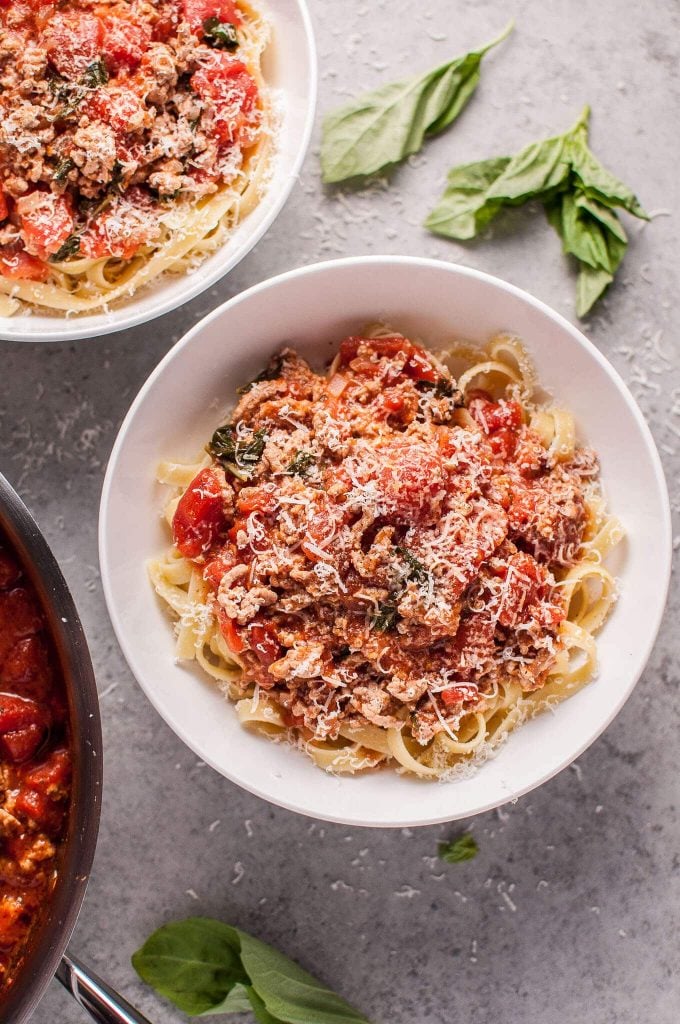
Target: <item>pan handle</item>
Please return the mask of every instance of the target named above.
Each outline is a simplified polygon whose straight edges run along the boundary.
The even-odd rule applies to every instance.
[[[56,971],[56,977],[98,1024],[152,1024],[149,1020],[132,1006],[75,957],[65,953]]]

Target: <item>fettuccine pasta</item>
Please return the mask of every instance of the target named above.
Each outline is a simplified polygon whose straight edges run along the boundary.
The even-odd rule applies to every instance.
[[[509,334],[493,337],[484,350],[459,344],[435,356],[380,324],[344,341],[325,376],[316,374],[293,352],[285,349],[244,392],[228,423],[217,430],[203,458],[192,465],[162,462],[158,479],[174,490],[165,512],[176,543],[148,566],[154,587],[176,619],[178,658],[197,661],[235,703],[240,722],[272,738],[290,740],[327,772],[351,773],[389,765],[428,780],[452,776],[487,758],[520,722],[578,692],[597,672],[596,634],[616,601],[616,584],[604,560],[623,535],[621,524],[605,510],[595,453],[578,445],[573,417],[562,405],[537,401],[536,374],[521,343]]]

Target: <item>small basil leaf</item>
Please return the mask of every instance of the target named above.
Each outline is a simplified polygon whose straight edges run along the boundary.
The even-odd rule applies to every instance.
[[[459,240],[467,240],[476,236],[479,232],[493,217],[500,207],[500,203],[487,201],[486,192],[492,184],[503,172],[510,161],[510,157],[499,157],[483,161],[460,166],[449,172],[447,187],[439,202],[426,219],[425,226],[432,232]]]
[[[469,833],[465,833],[450,842],[440,842],[438,846],[438,854],[439,858],[447,863],[457,863],[466,861],[475,857],[478,851],[478,845],[473,836]]]
[[[224,1005],[235,986],[247,986],[250,982],[241,965],[238,931],[221,922],[205,918],[190,918],[158,928],[132,957],[133,966],[142,979],[181,1010],[191,1015],[204,1014]],[[240,1009],[243,1005],[242,994],[238,992]]]
[[[242,964],[251,981],[252,988],[270,1016],[259,1019],[269,1024],[271,1019],[289,1024],[370,1024],[366,1018],[287,957],[271,947],[247,934],[239,931]]]
[[[80,249],[80,238],[77,233],[69,236],[58,250],[49,257],[49,261],[55,263],[61,262],[73,256],[77,255]]]
[[[220,21],[218,17],[209,17],[203,24],[203,30],[204,34],[211,46],[224,49],[231,50],[237,49],[239,45],[238,35],[234,24]]]
[[[480,50],[470,52],[424,74],[386,85],[365,94],[327,115],[324,120],[321,153],[322,177],[326,184],[375,174],[401,161],[420,150],[426,137],[439,133],[453,122],[471,97],[479,81],[479,70],[482,58],[489,49],[502,41],[512,29],[512,22],[503,34]]]
[[[233,425],[226,424],[215,431],[211,440],[207,446],[207,451],[227,470],[239,479],[246,480],[251,479],[257,464],[261,459],[267,440],[267,435],[264,429],[251,432],[250,436],[238,436]]]

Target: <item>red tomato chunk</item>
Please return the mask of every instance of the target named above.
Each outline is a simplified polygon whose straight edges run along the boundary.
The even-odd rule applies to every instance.
[[[220,479],[212,469],[206,468],[198,473],[180,500],[173,518],[173,531],[175,543],[180,552],[187,558],[196,558],[207,552],[223,530],[226,523],[223,508],[224,504]]]

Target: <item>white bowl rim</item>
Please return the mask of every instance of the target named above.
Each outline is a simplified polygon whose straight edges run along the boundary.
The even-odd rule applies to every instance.
[[[122,422],[107,465],[100,504],[98,540],[102,585],[109,614],[117,640],[132,673],[151,704],[184,744],[213,769],[233,783],[270,803],[314,819],[355,826],[390,828],[416,827],[444,823],[457,819],[451,812],[419,819],[407,817],[377,823],[369,818],[347,818],[322,809],[313,812],[299,806],[294,799],[272,794],[266,787],[245,781],[210,759],[181,724],[166,718],[162,705],[143,681],[143,673],[136,670],[136,657],[118,618],[106,556],[106,538],[109,532],[108,506],[117,463],[129,427],[156,381],[175,358],[203,329],[230,309],[268,289],[299,277],[323,273],[332,268],[378,265],[408,265],[447,271],[488,283],[526,302],[557,323],[597,362],[623,398],[636,423],[644,442],[664,509],[663,521],[658,524],[662,533],[661,547],[666,551],[664,577],[657,592],[661,598],[649,626],[647,641],[641,651],[634,669],[607,717],[555,766],[537,775],[529,782],[500,797],[481,802],[467,817],[472,817],[516,800],[547,782],[575,761],[608,727],[626,703],[644,670],[654,647],[666,608],[672,565],[672,525],[669,495],[661,460],[650,429],[639,407],[618,371],[577,327],[541,300],[522,289],[484,271],[446,261],[423,257],[373,254],[323,261],[296,268],[257,283],[219,306],[190,329],[166,354],[142,386]]]
[[[194,286],[181,289],[169,289],[166,297],[153,308],[135,311],[134,295],[126,303],[111,311],[109,322],[92,323],[94,316],[102,316],[99,312],[74,318],[63,317],[55,319],[55,328],[46,328],[38,333],[21,330],[22,318],[0,317],[0,340],[35,343],[50,342],[64,342],[108,336],[157,319],[191,301],[221,280],[241,262],[270,229],[287,201],[296,182],[308,151],[315,118],[318,93],[318,56],[312,20],[306,0],[292,0],[298,9],[303,26],[306,57],[309,66],[310,84],[303,129],[296,153],[276,199],[259,225],[249,234],[235,251],[225,265],[217,266],[208,274],[193,274]]]

